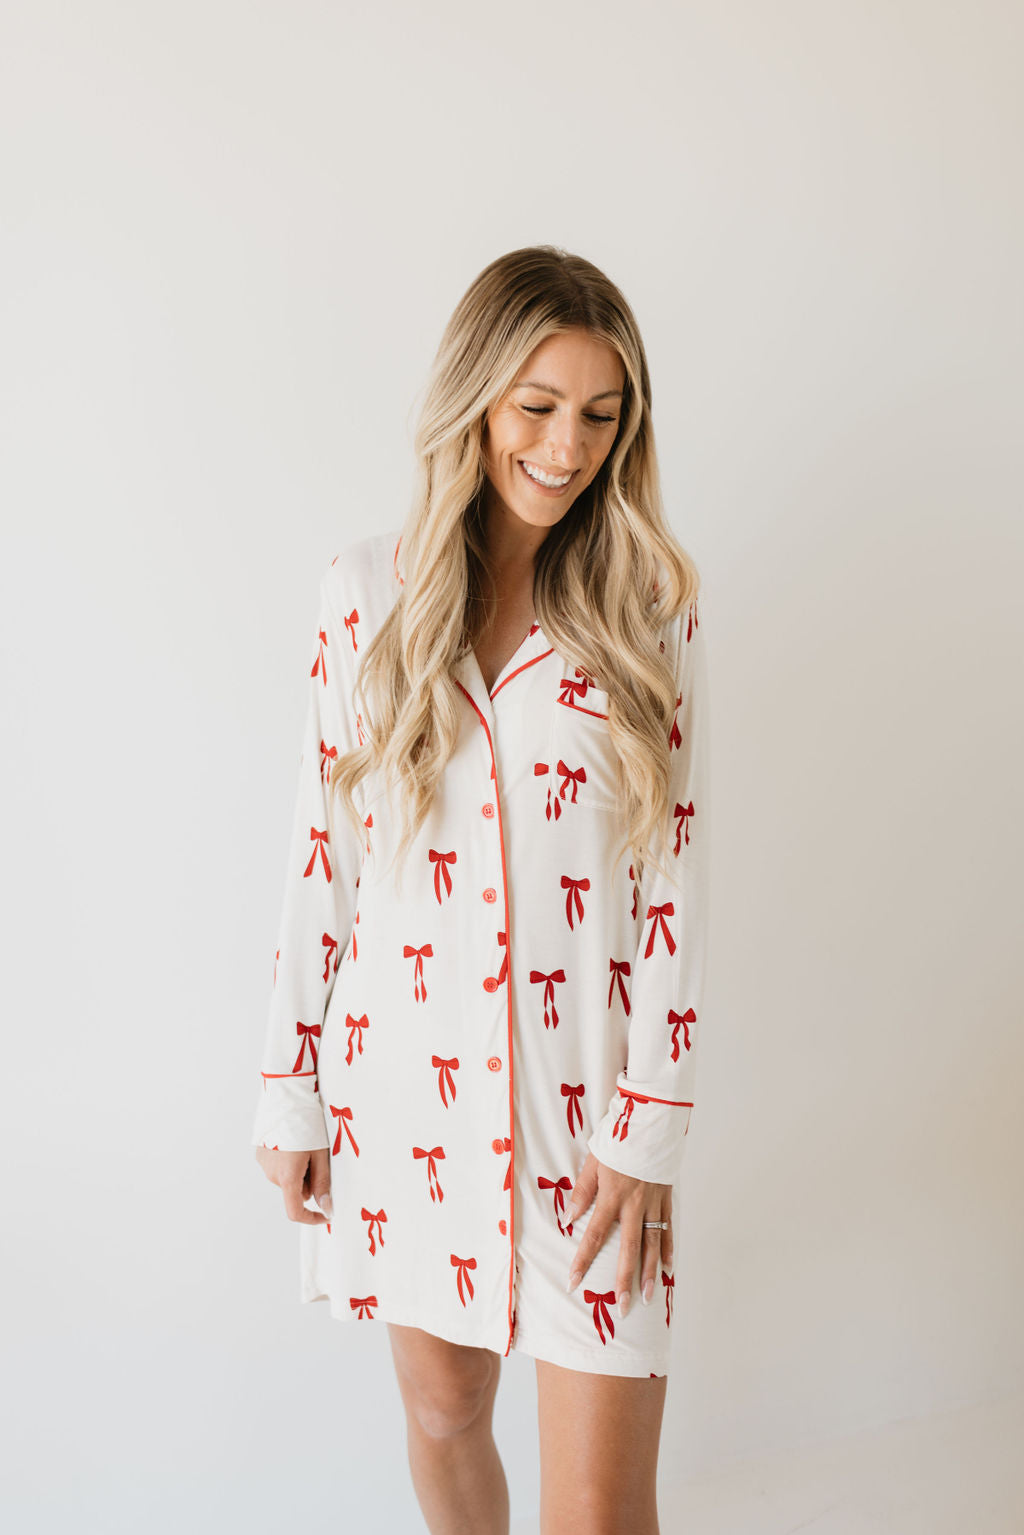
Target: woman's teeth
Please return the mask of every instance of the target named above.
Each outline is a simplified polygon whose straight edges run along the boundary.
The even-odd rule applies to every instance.
[[[559,488],[567,485],[572,477],[572,472],[559,477],[552,476],[526,461],[519,461],[530,478],[546,488]]]

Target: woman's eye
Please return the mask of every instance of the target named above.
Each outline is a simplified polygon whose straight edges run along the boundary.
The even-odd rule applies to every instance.
[[[587,418],[596,424],[608,424],[613,422],[616,418],[609,416],[590,413]],[[526,412],[532,414],[546,414],[550,411],[551,407],[525,406],[520,407]]]

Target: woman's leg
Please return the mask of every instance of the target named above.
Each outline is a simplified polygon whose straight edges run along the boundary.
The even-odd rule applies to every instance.
[[[501,1372],[501,1356],[490,1349],[453,1344],[418,1328],[387,1323],[398,1383],[406,1411],[408,1458],[416,1495],[431,1535],[509,1535],[509,1497],[505,1476],[492,1433],[493,1406]]]
[[[658,1535],[656,1472],[667,1377],[623,1377],[578,1371],[536,1360],[541,1474],[541,1535]]]

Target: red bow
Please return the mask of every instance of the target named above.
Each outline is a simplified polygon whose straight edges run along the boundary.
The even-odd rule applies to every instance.
[[[647,919],[654,918],[645,951],[645,957],[650,957],[652,953],[657,929],[660,922],[661,930],[664,934],[669,954],[674,954],[676,945],[665,919],[667,915],[674,915],[674,905],[671,901],[660,906],[650,905],[647,912]]]
[[[318,851],[320,853],[327,882],[330,883],[332,879],[332,872],[326,849],[329,838],[327,830],[317,831],[316,827],[311,827],[310,838],[316,845],[304,873],[304,877],[310,877],[315,865]]]
[[[434,874],[434,888],[438,904],[442,903],[440,884],[441,876],[443,871],[446,894],[450,896],[452,891],[452,882],[448,867],[449,863],[456,863],[457,855],[455,851],[442,853],[430,848],[428,855],[429,861],[435,865]]]
[[[568,1126],[572,1135],[575,1139],[575,1119],[582,1130],[583,1118],[579,1100],[585,1093],[584,1083],[574,1087],[562,1082],[560,1092],[567,1100],[567,1114]]]
[[[555,1003],[554,983],[564,983],[566,978],[564,969],[560,968],[554,972],[546,974],[537,970],[531,970],[529,976],[531,983],[545,982],[545,987],[543,999],[543,1014],[545,1027],[557,1027],[558,1021],[558,1015]],[[550,1025],[549,1022],[549,1002],[550,1004]]]
[[[607,1328],[610,1337],[614,1337],[614,1327],[608,1305],[614,1302],[616,1298],[614,1290],[603,1293],[585,1289],[583,1297],[584,1301],[593,1304],[593,1317],[594,1323],[603,1344],[607,1343],[602,1326],[602,1320]]]
[[[566,901],[566,914],[570,928],[573,929],[573,907],[575,907],[576,914],[582,920],[584,910],[580,891],[590,889],[590,878],[575,880],[563,875],[561,879],[561,887],[567,890]]]

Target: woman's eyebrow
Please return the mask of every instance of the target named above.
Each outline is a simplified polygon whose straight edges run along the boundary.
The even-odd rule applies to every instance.
[[[513,385],[513,388],[533,388],[547,392],[560,399],[565,398],[564,394],[552,385],[536,381],[523,381]],[[623,390],[609,390],[594,396],[586,403],[593,403],[594,401],[614,396],[622,398]]]

